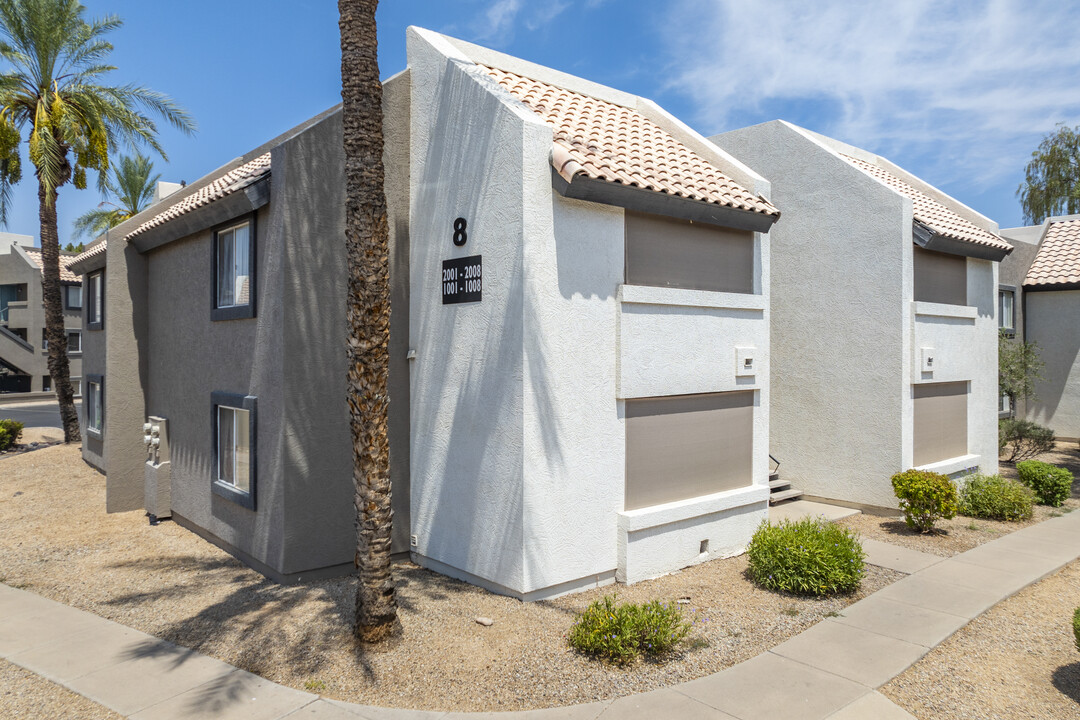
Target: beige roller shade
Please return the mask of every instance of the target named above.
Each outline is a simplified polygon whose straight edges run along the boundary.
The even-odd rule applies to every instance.
[[[968,383],[964,382],[914,384],[914,465],[918,466],[967,455],[967,427]]]
[[[706,224],[628,211],[625,215],[625,282],[629,284],[738,293],[752,293],[754,277],[754,244],[752,232],[721,228]]]
[[[752,481],[753,425],[754,391],[634,399],[626,400],[626,464],[625,509],[631,510],[705,495],[750,485]]]
[[[913,266],[914,280],[914,300],[959,305],[967,305],[967,265],[965,257],[930,251],[914,246]]]

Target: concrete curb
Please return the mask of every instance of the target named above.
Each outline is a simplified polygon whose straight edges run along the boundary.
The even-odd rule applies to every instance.
[[[648,693],[597,703],[529,711],[490,713],[431,712],[382,708],[333,701],[274,683],[204,655],[39,596],[0,584],[0,656],[133,719],[143,720],[167,718],[365,720],[603,720],[668,717],[719,720],[802,720],[909,719],[913,717],[876,691],[985,610],[1080,558],[1080,511],[1022,529],[950,558],[942,559],[876,542],[868,551],[869,562],[890,567],[916,568],[911,574],[759,656],[710,676]]]

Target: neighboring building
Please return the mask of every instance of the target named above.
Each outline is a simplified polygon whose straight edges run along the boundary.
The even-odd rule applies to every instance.
[[[1018,248],[1016,262],[1002,263],[1002,304],[1011,303],[1014,309],[1014,326],[1017,339],[1037,344],[1040,358],[1045,365],[1041,373],[1043,380],[1036,383],[1036,398],[1016,408],[1016,414],[1053,429],[1060,439],[1080,440],[1080,216],[1051,217],[1040,225],[1002,230],[1002,234]]]
[[[995,223],[879,156],[778,120],[716,136],[711,140],[771,179],[773,199],[785,214],[772,234],[772,354],[770,447],[786,478],[812,496],[872,506],[896,507],[890,476],[914,466],[956,476],[975,470],[997,472],[997,264],[1012,248],[998,236]]]
[[[395,520],[394,548],[439,571],[518,597],[535,599],[622,579],[632,581],[742,550],[768,509],[769,231],[780,214],[767,199],[769,183],[647,100],[413,27],[408,32],[408,69],[384,82],[386,184],[391,236],[390,438]],[[346,405],[344,191],[340,110],[332,110],[246,154],[111,231],[111,240],[80,255],[80,272],[104,271],[104,338],[86,364],[102,375],[104,422],[97,447],[89,433],[83,455],[105,466],[109,511],[159,507],[166,463],[171,516],[276,580],[288,581],[350,571],[355,546],[351,446]],[[143,423],[156,455],[148,464]]]
[[[0,233],[0,393],[48,393],[53,391],[48,361],[43,293],[43,263],[40,248],[34,247],[32,236]],[[68,341],[69,374],[76,397],[80,392],[81,381],[82,331],[81,314],[82,300],[80,278],[67,268],[74,256],[60,253],[60,276],[64,323]]]

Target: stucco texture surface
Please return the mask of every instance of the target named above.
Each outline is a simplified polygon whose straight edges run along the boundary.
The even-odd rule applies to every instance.
[[[172,509],[177,514],[279,571],[284,566],[284,473],[281,464],[284,420],[282,303],[273,300],[281,282],[282,255],[281,230],[266,207],[255,216],[256,318],[212,322],[211,317],[212,278],[211,265],[212,231],[208,229],[189,238],[170,243],[146,255],[148,294],[148,359],[147,412],[167,419],[172,469]],[[212,393],[216,391],[257,397],[257,433],[256,508],[253,512],[211,492],[213,466]]]
[[[1025,296],[1027,316],[1026,325],[1027,340],[1039,345],[1039,355],[1045,366],[1041,373],[1044,379],[1036,384],[1035,390],[1038,399],[1028,403],[1028,418],[1055,431],[1059,438],[1080,439],[1080,334],[1076,331],[1080,326],[1080,290],[1027,292]]]
[[[511,589],[526,590],[523,550],[523,297],[521,268],[525,228],[523,162],[546,157],[551,131],[524,108],[513,108],[488,89],[495,83],[473,66],[451,60],[415,30],[409,30],[408,47],[412,89],[410,316],[411,345],[417,354],[411,371],[411,514],[415,553]],[[477,255],[483,256],[483,300],[479,303],[443,305],[441,299],[442,260]],[[452,244],[453,224],[457,217],[466,219],[468,239],[462,248]],[[549,135],[545,143],[537,137],[542,130]]]
[[[892,503],[888,479],[903,463],[903,403],[908,382],[905,338],[905,269],[910,280],[910,252],[905,262],[904,243],[910,243],[911,203],[781,122],[773,122],[710,138],[772,181],[772,200],[784,213],[769,234],[771,253],[770,451],[780,462],[784,479],[811,495],[882,505]]]

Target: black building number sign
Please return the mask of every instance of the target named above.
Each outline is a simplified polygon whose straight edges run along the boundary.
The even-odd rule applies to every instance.
[[[442,264],[442,304],[448,304],[479,302],[482,298],[482,256],[478,255],[467,257],[444,260]]]

